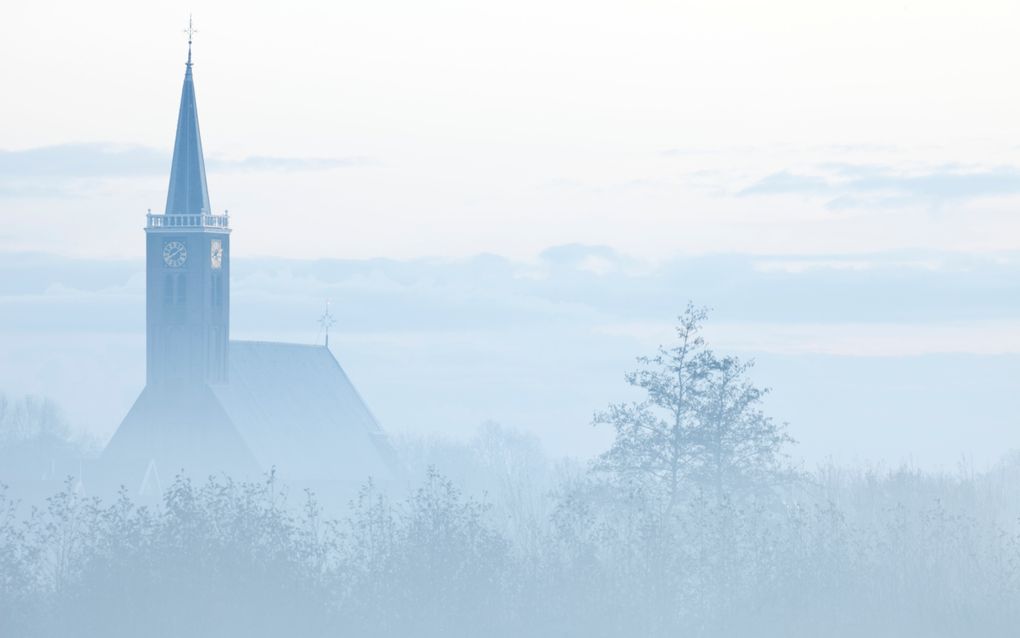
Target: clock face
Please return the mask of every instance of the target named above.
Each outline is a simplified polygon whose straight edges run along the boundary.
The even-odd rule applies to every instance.
[[[187,251],[185,245],[179,241],[169,241],[164,244],[163,251],[163,260],[166,265],[173,268],[178,268],[184,265],[187,259]]]
[[[211,245],[210,249],[211,267],[214,269],[219,269],[222,265],[223,250],[221,240],[215,239],[211,241]]]

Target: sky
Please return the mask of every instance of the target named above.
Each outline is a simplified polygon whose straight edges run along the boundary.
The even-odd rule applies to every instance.
[[[240,12],[233,3],[204,2],[190,8],[195,16],[195,77],[215,210],[231,209],[251,254],[295,257],[467,255],[485,251],[527,258],[552,245],[576,242],[603,245],[649,257],[726,252],[769,254],[865,253],[919,248],[967,252],[1017,249],[1020,233],[1012,210],[1020,192],[1015,117],[1019,89],[1013,81],[1020,52],[1011,28],[1020,15],[1014,2],[885,2],[384,2],[250,3]],[[2,248],[104,257],[139,255],[138,224],[145,209],[162,210],[185,53],[186,12],[177,3],[23,3],[8,9],[11,31],[0,45],[9,97],[0,106],[4,207],[14,218],[0,238]]]
[[[450,287],[482,316],[462,334],[514,344],[503,374],[610,389],[635,356],[668,336],[670,321],[690,298],[716,308],[715,338],[724,349],[759,358],[771,385],[790,388],[782,407],[809,440],[833,400],[859,404],[839,388],[867,376],[865,395],[874,399],[874,435],[895,443],[857,448],[860,457],[953,462],[974,418],[993,425],[978,447],[983,458],[1014,444],[1010,377],[1020,346],[1020,306],[1013,283],[1020,258],[1020,131],[1016,126],[1019,4],[1007,2],[670,2],[640,1],[377,2],[199,3],[41,2],[5,7],[0,128],[0,259],[6,267],[0,306],[8,309],[0,353],[8,362],[52,360],[71,378],[96,358],[69,345],[102,343],[120,353],[104,366],[137,369],[144,213],[163,209],[186,51],[187,10],[195,15],[194,72],[213,209],[231,213],[239,280],[238,307],[258,316],[235,316],[235,334],[273,338],[305,334],[314,321],[272,310],[285,302],[311,316],[326,294],[370,306],[343,326],[365,394],[389,405],[396,394],[381,362],[398,362],[412,334],[425,353],[404,384],[442,383],[429,424],[456,423],[455,432],[489,416],[547,433],[553,427],[547,401],[526,414],[514,407],[537,381],[515,385],[510,396],[478,389],[478,408],[449,408],[457,386],[480,375],[476,341],[444,342],[460,317],[453,310],[433,313],[431,327],[413,330],[387,313],[421,311],[416,305],[372,305],[396,291],[442,305]],[[92,430],[105,434],[127,397],[106,411],[89,406],[105,402],[48,386],[46,367],[27,380],[9,362],[0,372],[8,388],[54,394]],[[547,378],[525,366],[555,343],[566,343],[561,360],[602,347],[607,354],[600,365],[541,363]],[[569,452],[592,396],[577,394],[552,445]],[[847,448],[850,421],[835,419],[812,450],[813,459]],[[566,328],[518,330],[493,318],[499,309],[522,302],[536,326],[566,322]],[[931,442],[888,433],[921,406],[938,425],[924,429]],[[890,393],[889,377],[928,379],[909,393]],[[480,254],[503,260],[498,282],[477,260]],[[952,398],[962,370],[979,390]],[[137,382],[124,371],[118,396],[133,396]],[[439,381],[434,371],[445,352],[451,364]],[[834,380],[819,396],[819,369]],[[22,286],[20,278],[39,271],[50,273]],[[282,302],[259,286],[289,291]],[[401,266],[371,270],[381,260]]]

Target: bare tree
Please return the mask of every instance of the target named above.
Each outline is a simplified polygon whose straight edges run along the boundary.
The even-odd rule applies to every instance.
[[[713,358],[700,399],[691,435],[696,451],[691,476],[701,489],[709,491],[717,499],[738,490],[751,491],[770,487],[789,476],[784,448],[795,441],[785,432],[785,425],[776,422],[762,411],[762,402],[770,389],[757,387],[746,376],[754,364],[732,357]]]
[[[675,344],[660,347],[657,356],[638,358],[639,368],[625,376],[628,383],[643,390],[646,396],[641,401],[613,405],[595,414],[593,425],[610,425],[617,432],[612,446],[596,460],[595,469],[616,476],[633,487],[662,494],[667,509],[672,509],[683,494],[709,489],[717,496],[737,485],[759,484],[781,470],[782,448],[792,441],[783,427],[762,414],[761,403],[768,390],[756,387],[746,376],[752,364],[732,357],[719,357],[707,347],[701,332],[708,310],[689,304],[678,320]]]

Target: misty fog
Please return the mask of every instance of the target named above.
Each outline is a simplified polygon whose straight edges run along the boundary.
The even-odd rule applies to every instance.
[[[587,459],[549,457],[536,437],[490,421],[463,440],[433,435],[391,437],[402,468],[396,480],[340,484],[318,491],[289,484],[275,472],[240,480],[225,475],[169,477],[160,493],[90,491],[87,460],[96,456],[96,443],[73,434],[58,406],[44,399],[5,397],[0,401],[0,461],[8,478],[22,477],[0,493],[0,628],[4,636],[274,636],[278,635],[455,636],[493,635],[914,636],[1011,635],[1020,620],[1020,457],[1008,455],[988,471],[925,471],[908,467],[886,470],[830,465],[804,469],[786,425],[768,415],[769,391],[752,381],[753,362],[717,353],[704,339],[707,311],[688,305],[668,342],[639,358],[621,383],[634,389],[634,401],[596,405],[591,424],[611,441],[601,452]],[[25,479],[50,464],[72,468],[66,478],[54,472]]]
[[[4,6],[0,103],[0,638],[514,637],[907,638],[1020,637],[1020,128],[1016,127],[1019,4],[994,0],[913,3],[716,0],[712,2],[437,1],[242,3],[208,0],[185,22],[176,3],[56,2]]]

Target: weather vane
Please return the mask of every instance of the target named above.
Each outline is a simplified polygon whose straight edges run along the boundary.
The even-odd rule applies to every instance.
[[[190,67],[191,63],[191,52],[193,36],[194,33],[197,33],[197,30],[193,28],[192,17],[189,13],[189,21],[188,28],[184,31],[188,37],[188,59],[187,63]]]
[[[325,333],[325,345],[328,349],[329,343],[329,328],[337,322],[329,310],[330,303],[328,299],[326,301],[326,308],[324,313],[319,320],[320,325]]]

